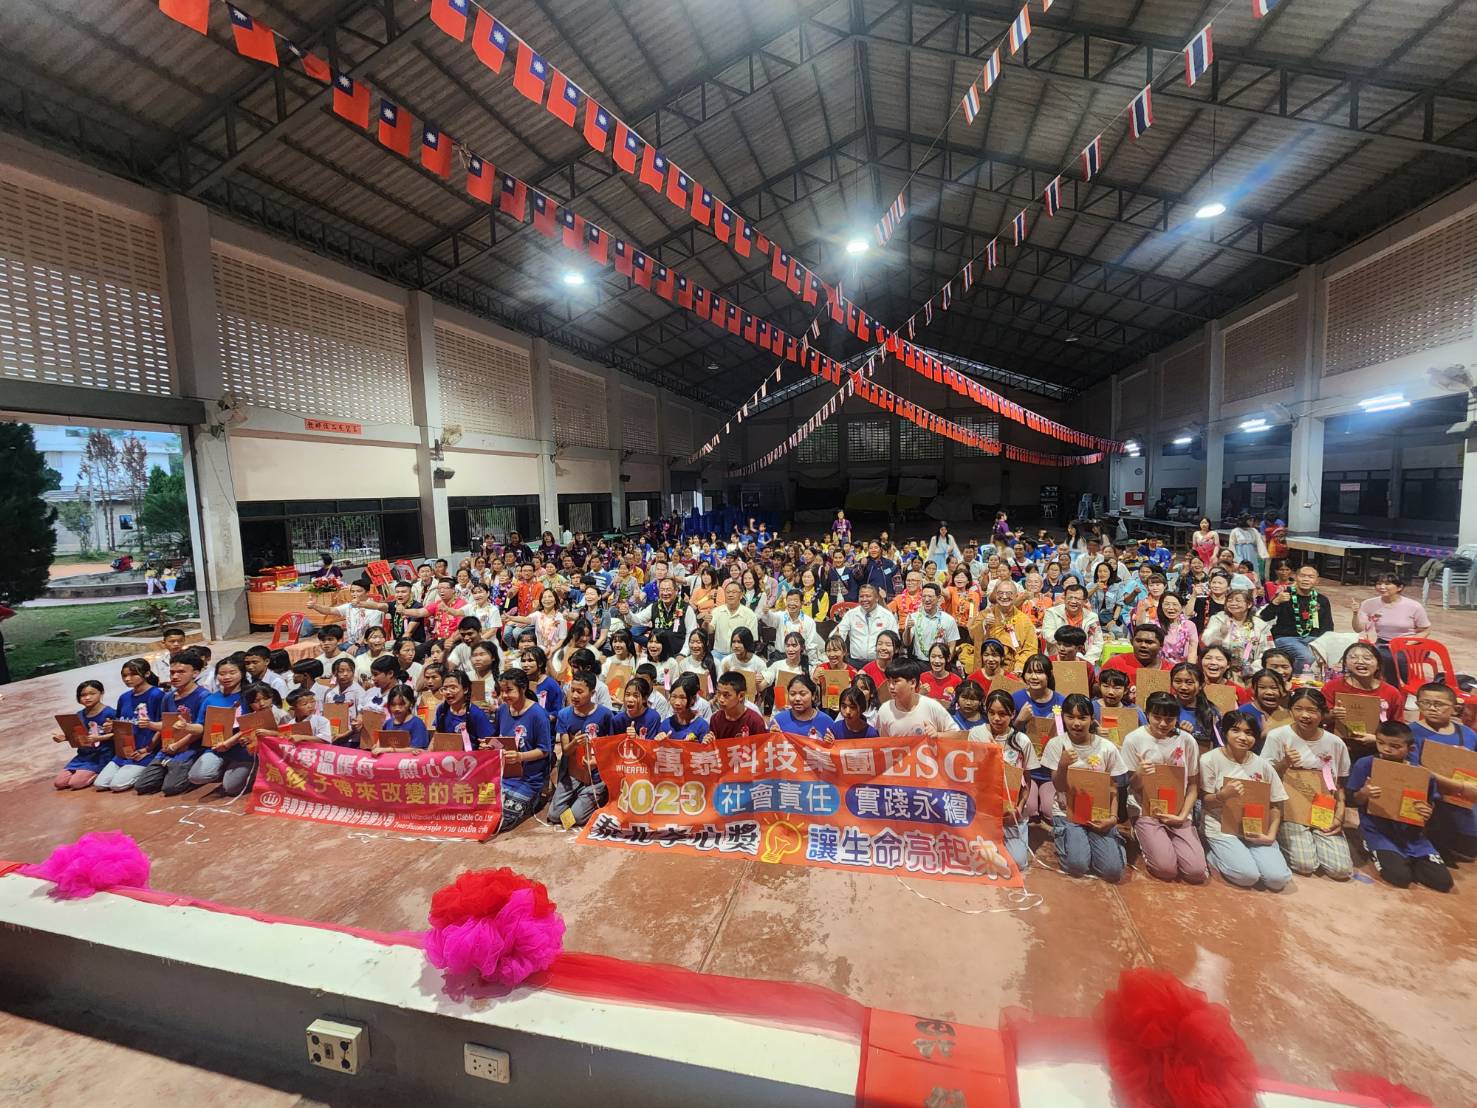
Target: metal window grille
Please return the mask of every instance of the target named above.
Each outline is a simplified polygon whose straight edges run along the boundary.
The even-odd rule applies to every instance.
[[[853,420],[847,424],[847,460],[849,465],[887,463],[891,461],[891,429],[888,421],[876,420]]]
[[[555,441],[560,444],[598,448],[608,447],[609,443],[605,379],[556,363],[550,363],[550,377]]]
[[[1273,393],[1293,385],[1300,351],[1297,335],[1297,300],[1291,299],[1250,318],[1227,330],[1224,337],[1222,403]]]
[[[531,438],[533,394],[530,361],[527,351],[477,336],[460,328],[437,322],[434,332],[443,423],[460,425],[470,432]]]

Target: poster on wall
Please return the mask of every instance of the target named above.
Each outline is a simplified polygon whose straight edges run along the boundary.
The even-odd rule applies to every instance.
[[[1266,505],[1267,484],[1263,482],[1251,482],[1250,490],[1249,506],[1254,509],[1264,509]]]

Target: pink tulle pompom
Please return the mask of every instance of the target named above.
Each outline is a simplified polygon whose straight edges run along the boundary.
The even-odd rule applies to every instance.
[[[561,952],[565,926],[543,886],[506,869],[463,874],[455,884],[439,891],[433,901],[431,930],[424,935],[424,946],[429,962],[445,971],[448,983],[470,981],[507,988],[516,987],[532,975],[550,967]]]
[[[149,859],[130,835],[117,831],[87,833],[75,842],[58,847],[42,863],[23,866],[19,872],[56,882],[50,895],[58,899],[86,898],[96,892],[118,887],[147,888],[150,868]]]

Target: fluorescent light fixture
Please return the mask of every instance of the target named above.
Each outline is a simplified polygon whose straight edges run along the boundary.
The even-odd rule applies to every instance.
[[[1241,430],[1251,433],[1268,429],[1268,421],[1263,417],[1257,417],[1257,418],[1246,420],[1239,425]]]
[[[1069,334],[1062,340],[1066,343],[1075,343],[1079,341],[1079,336],[1075,334]]]
[[[1358,402],[1359,406],[1367,414],[1399,409],[1411,406],[1410,402],[1405,400],[1402,394],[1388,394],[1365,399]]]
[[[1179,446],[1188,445],[1193,442],[1193,436],[1181,436],[1172,440],[1172,444]]]
[[[562,276],[562,281],[566,286],[573,287],[578,287],[582,286],[586,283],[586,279],[582,273],[575,271],[567,271]]]
[[[845,249],[847,253],[854,256],[866,253],[869,248],[869,243],[864,239],[859,237],[851,239],[847,244]]]
[[[1219,201],[1213,201],[1202,206],[1196,211],[1195,216],[1198,219],[1212,219],[1221,216],[1226,212],[1226,208],[1225,204]]]

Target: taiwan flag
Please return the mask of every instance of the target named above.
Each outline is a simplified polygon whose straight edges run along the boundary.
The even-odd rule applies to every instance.
[[[609,264],[609,239],[597,225],[587,224],[585,231],[585,251],[590,258],[598,264],[602,266]]]
[[[583,131],[587,143],[595,150],[603,155],[612,130],[612,121],[610,115],[593,98],[587,98]]]
[[[275,37],[269,28],[257,22],[249,15],[235,6],[227,4],[235,46],[239,54],[274,66],[279,65]]]
[[[557,226],[556,206],[548,197],[541,193],[535,191],[532,197],[533,221],[534,228],[547,237],[554,238],[559,234]]]
[[[366,130],[368,129],[370,106],[369,88],[343,73],[337,73],[334,77],[333,111],[342,118]]]
[[[579,250],[583,248],[584,234],[584,219],[568,209],[563,207],[560,211],[559,221],[562,229],[562,242],[565,247],[574,250]]]
[[[615,141],[612,157],[618,167],[629,174],[636,174],[637,164],[643,145],[639,137],[627,127],[625,123],[617,118],[616,122]]]
[[[498,205],[500,210],[522,223],[526,218],[527,200],[527,190],[524,182],[508,174],[501,175]]]
[[[690,177],[676,165],[671,165],[668,170],[666,195],[670,202],[686,212],[692,201],[693,186]]]
[[[491,16],[486,10],[478,8],[472,41],[473,52],[482,63],[495,73],[499,72],[511,42],[511,35],[508,29]]]
[[[550,82],[551,88],[546,110],[569,127],[573,127],[576,121],[581,92],[559,69],[551,67],[552,74]]]
[[[548,86],[550,65],[526,43],[520,42],[513,84],[520,93],[536,105],[541,105]]]
[[[692,217],[703,226],[708,226],[712,218],[714,201],[711,192],[705,188],[698,186],[695,189],[691,212]]]
[[[439,130],[429,125],[423,128],[420,156],[422,166],[444,179],[449,178],[451,165],[452,147],[452,140]]]
[[[297,46],[289,41],[285,41],[288,52],[301,63],[304,73],[311,78],[325,84],[332,83],[332,71],[327,62],[316,55]]]
[[[391,101],[381,100],[379,111],[377,137],[380,144],[404,157],[409,157],[411,122],[411,116]]]
[[[479,157],[474,155],[469,157],[467,170],[466,189],[470,196],[491,205],[493,197],[493,167],[489,166]]]
[[[666,183],[666,173],[668,166],[665,156],[653,146],[648,145],[640,169],[638,179],[648,187],[659,193],[664,191]]]
[[[468,0],[432,0],[430,15],[431,21],[448,35],[456,39],[459,43],[465,40],[468,15]]]

